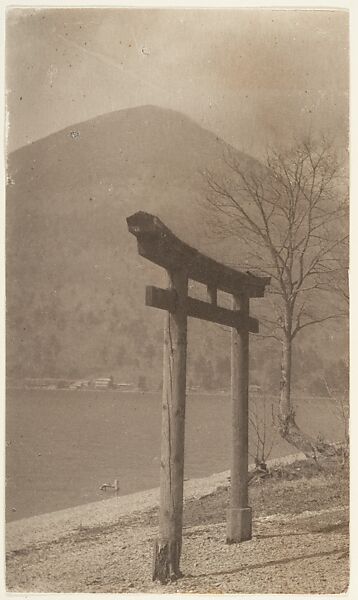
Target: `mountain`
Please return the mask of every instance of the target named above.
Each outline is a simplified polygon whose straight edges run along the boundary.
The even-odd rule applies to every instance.
[[[161,378],[162,312],[144,307],[144,288],[146,284],[163,284],[163,271],[138,256],[135,239],[128,232],[125,218],[140,209],[158,215],[180,238],[224,261],[220,248],[211,243],[199,203],[205,195],[204,170],[222,171],[224,164],[222,160],[225,142],[180,113],[152,106],[145,106],[111,113],[74,125],[16,151],[8,156],[7,221],[7,364],[9,377],[86,377],[114,374],[125,382],[144,374],[152,384]],[[228,340],[225,334],[220,335],[208,324],[196,323],[191,330],[195,340],[192,365],[198,360],[197,371],[211,373],[214,365],[220,373],[228,372]],[[252,158],[232,149],[243,164],[254,164]],[[223,349],[219,358],[213,358],[217,344]]]

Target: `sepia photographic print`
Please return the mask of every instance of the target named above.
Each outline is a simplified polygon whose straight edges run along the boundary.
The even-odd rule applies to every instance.
[[[138,594],[344,594],[349,589],[349,288],[349,10],[341,8],[59,7],[7,7],[5,31],[6,155],[6,469],[5,503],[6,591],[19,594],[85,593]]]

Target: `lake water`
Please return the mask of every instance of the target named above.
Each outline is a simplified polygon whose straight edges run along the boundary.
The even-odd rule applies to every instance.
[[[101,484],[119,479],[120,495],[159,486],[161,397],[159,393],[138,394],[109,391],[87,392],[67,391],[25,390],[12,389],[7,391],[6,416],[6,519],[11,520],[61,509],[110,497],[112,493],[100,491]],[[225,395],[195,394],[187,398],[185,462],[185,478],[201,477],[228,469],[230,465],[231,428],[230,423],[230,398]],[[334,402],[329,399],[306,399],[298,404],[298,420],[310,434],[320,433],[332,439],[339,439],[342,434],[342,424]],[[276,436],[271,458],[295,452],[293,448]],[[255,454],[256,436],[251,427],[250,438],[250,453]],[[270,424],[271,404],[266,405],[268,420],[268,438],[273,434]],[[262,410],[260,400],[256,399],[258,410]]]

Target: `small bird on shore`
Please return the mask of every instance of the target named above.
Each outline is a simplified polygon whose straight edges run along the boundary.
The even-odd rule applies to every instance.
[[[103,483],[100,487],[99,489],[102,491],[106,491],[107,488],[111,488],[113,487],[112,484],[108,483]]]
[[[102,491],[106,491],[108,489],[114,489],[117,493],[119,489],[119,487],[118,480],[116,479],[113,484],[109,483],[104,483],[101,485],[99,489]]]

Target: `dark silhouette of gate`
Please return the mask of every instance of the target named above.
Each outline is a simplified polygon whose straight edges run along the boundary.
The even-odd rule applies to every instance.
[[[270,278],[257,276],[232,269],[202,254],[176,237],[157,217],[144,212],[138,212],[127,218],[128,229],[137,239],[139,254],[167,270],[169,282],[168,289],[146,286],[146,305],[167,310],[164,339],[160,496],[159,538],[155,547],[153,578],[165,583],[180,576],[180,561],[182,537],[184,461],[184,439],[186,388],[187,317],[193,317],[232,327],[231,360],[232,428],[232,449],[230,506],[227,517],[227,543],[235,543],[251,539],[252,533],[252,520],[251,509],[248,505],[248,391],[249,369],[249,332],[257,333],[259,328],[258,320],[249,316],[249,298],[264,297],[265,288],[270,282]],[[188,279],[207,285],[208,302],[192,298],[188,294]],[[223,308],[217,304],[217,289],[232,294],[232,309]]]

